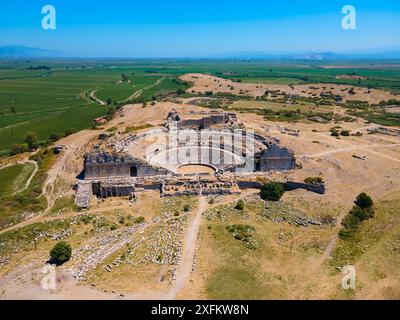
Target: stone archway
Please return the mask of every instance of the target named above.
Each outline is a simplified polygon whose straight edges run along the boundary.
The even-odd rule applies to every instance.
[[[130,169],[130,175],[131,177],[135,177],[139,176],[137,174],[137,167],[135,166],[131,166]]]

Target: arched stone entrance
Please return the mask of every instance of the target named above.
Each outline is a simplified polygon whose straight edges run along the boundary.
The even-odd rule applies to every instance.
[[[131,166],[130,169],[130,176],[133,177],[137,177],[137,167],[135,166]]]

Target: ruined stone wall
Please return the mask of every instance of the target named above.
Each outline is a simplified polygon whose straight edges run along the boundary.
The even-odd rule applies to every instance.
[[[99,194],[95,194],[101,198],[115,197],[119,197],[128,196],[134,193],[136,187],[132,186],[100,186],[99,190]]]
[[[297,189],[303,189],[316,193],[321,194],[325,194],[326,189],[324,184],[309,184],[297,182],[287,181],[284,185],[284,187],[285,191],[289,191]]]
[[[154,167],[145,163],[139,162],[121,163],[115,162],[110,163],[85,163],[85,179],[94,179],[114,177],[139,177],[161,175],[165,175],[170,172],[166,169]]]
[[[130,177],[130,171],[131,165],[127,163],[89,163],[85,165],[85,178],[94,179],[98,178],[117,177]]]
[[[277,171],[288,170],[292,170],[296,168],[296,164],[295,159],[294,157],[287,156],[289,157],[273,158],[269,158],[267,157],[259,159],[260,163],[260,172]]]
[[[188,119],[182,120],[178,122],[178,128],[193,128],[197,129],[208,128],[215,124],[224,124],[229,118],[225,115],[227,114],[215,114],[217,115],[212,115],[198,119]]]

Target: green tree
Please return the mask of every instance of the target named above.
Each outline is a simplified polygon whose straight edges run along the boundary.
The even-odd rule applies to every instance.
[[[28,146],[25,144],[13,144],[11,148],[10,154],[13,155],[19,154],[20,153],[27,152],[28,150]]]
[[[360,222],[360,220],[357,216],[349,214],[349,215],[346,216],[343,221],[342,224],[346,229],[349,229],[353,230],[357,228]]]
[[[60,139],[60,135],[55,133],[54,133],[50,135],[49,140],[51,142],[55,142],[59,140]]]
[[[279,201],[283,195],[284,191],[283,184],[278,182],[272,182],[262,186],[261,191],[261,198],[265,200],[272,201]]]
[[[363,209],[358,206],[354,206],[350,212],[350,214],[356,217],[361,221],[362,221],[366,220],[370,218],[370,211],[367,209]]]
[[[370,196],[369,196],[365,193],[361,193],[356,199],[355,204],[362,209],[372,208],[373,204],[373,201]]]
[[[77,132],[78,131],[74,128],[69,128],[71,129],[67,129],[65,132],[65,136],[68,136]]]
[[[50,252],[51,262],[56,264],[57,265],[61,265],[66,262],[70,260],[72,253],[72,249],[70,245],[64,241],[59,241],[53,248]]]
[[[28,147],[30,150],[34,149],[35,145],[37,141],[37,134],[34,132],[27,132],[27,133],[24,140],[28,146]]]

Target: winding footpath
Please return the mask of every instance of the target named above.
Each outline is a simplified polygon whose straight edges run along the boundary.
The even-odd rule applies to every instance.
[[[96,93],[98,89],[94,89],[96,90],[92,90],[90,93],[90,98],[101,105],[106,105],[108,104],[104,101],[98,98],[95,94]]]
[[[190,277],[192,270],[196,249],[197,241],[199,230],[201,223],[202,213],[206,210],[207,206],[207,198],[204,196],[199,196],[199,206],[195,215],[188,226],[184,240],[184,244],[183,251],[182,260],[181,264],[177,267],[177,275],[166,297],[167,300],[174,300],[178,294],[182,291]]]

